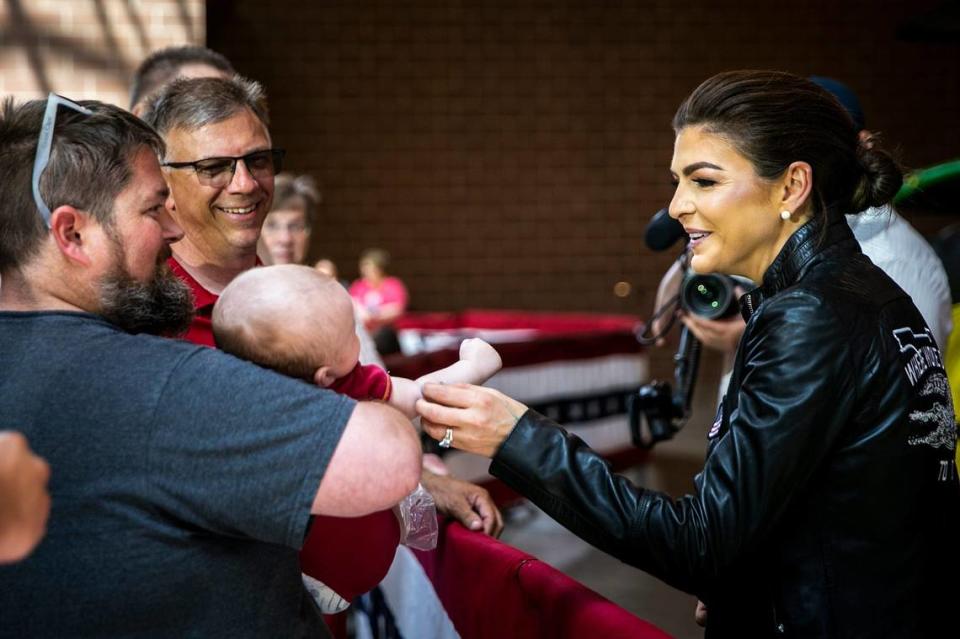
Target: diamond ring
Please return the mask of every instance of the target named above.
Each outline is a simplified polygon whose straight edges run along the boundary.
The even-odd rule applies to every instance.
[[[443,439],[439,441],[438,445],[443,448],[450,448],[452,444],[453,440],[453,429],[447,428]]]

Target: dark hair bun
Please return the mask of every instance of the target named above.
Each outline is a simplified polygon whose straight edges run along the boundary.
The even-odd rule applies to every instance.
[[[881,206],[891,201],[901,187],[903,180],[903,175],[901,169],[891,155],[881,148],[874,136],[867,134],[861,140],[857,150],[857,158],[863,170],[863,176],[852,198],[851,205],[852,211],[859,212],[871,207]]]

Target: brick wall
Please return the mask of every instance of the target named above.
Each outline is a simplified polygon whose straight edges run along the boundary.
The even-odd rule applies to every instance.
[[[211,0],[205,4],[196,0],[5,0],[0,3],[0,93],[31,98],[52,89],[74,97],[94,97],[125,104],[130,70],[150,50],[172,44],[203,41],[228,55],[241,71],[264,82],[270,92],[276,142],[289,148],[289,167],[318,177],[326,199],[312,254],[334,257],[347,277],[356,276],[356,255],[367,246],[382,246],[394,253],[394,270],[411,284],[415,309],[457,309],[471,306],[646,313],[655,284],[671,256],[650,254],[642,248],[642,230],[649,215],[669,201],[670,118],[679,101],[700,81],[720,69],[766,67],[839,76],[860,92],[871,125],[900,147],[907,162],[917,167],[958,155],[960,98],[956,44],[921,44],[896,40],[895,30],[908,17],[938,4],[936,0],[886,2],[813,0],[795,6],[750,0],[720,9],[716,3],[486,0],[272,2]],[[621,280],[633,285],[629,298],[615,297],[612,287]]]
[[[289,168],[314,174],[324,187],[325,203],[312,254],[332,256],[346,276],[356,276],[356,256],[366,246],[382,246],[394,254],[395,271],[409,283],[416,309],[456,309],[473,306],[646,313],[655,285],[670,258],[642,250],[642,231],[649,216],[669,200],[670,119],[680,100],[700,81],[720,70],[745,67],[773,68],[841,77],[860,93],[870,124],[901,147],[907,161],[919,166],[959,155],[957,115],[960,111],[958,46],[909,43],[895,39],[896,27],[907,17],[938,2],[739,2],[721,8],[714,2],[483,1],[264,2],[211,2],[208,17],[209,45],[230,57],[242,72],[265,82],[270,96],[275,142],[288,148]],[[631,282],[635,294],[622,300],[612,293],[615,282]]]
[[[205,40],[205,2],[199,0],[4,0],[0,4],[0,95],[12,95],[19,99],[33,99],[54,91],[76,99],[95,99],[127,106],[131,73],[145,56],[156,49],[179,44],[202,44]]]

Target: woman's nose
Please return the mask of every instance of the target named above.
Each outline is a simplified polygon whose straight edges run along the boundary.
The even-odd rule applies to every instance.
[[[668,210],[670,217],[678,220],[682,217],[693,213],[694,209],[692,202],[684,194],[679,186],[673,196],[669,205]]]

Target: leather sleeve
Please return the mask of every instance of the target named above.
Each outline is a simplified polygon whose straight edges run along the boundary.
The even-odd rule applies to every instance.
[[[688,592],[706,593],[737,561],[757,548],[816,469],[848,419],[855,395],[850,350],[851,325],[838,322],[834,313],[816,296],[794,290],[770,300],[755,314],[743,338],[737,363],[742,381],[728,428],[720,435],[696,481],[696,492],[675,500],[665,494],[638,487],[610,471],[609,465],[583,442],[531,410],[526,413],[495,456],[489,471],[529,498],[567,528],[591,544]]]

